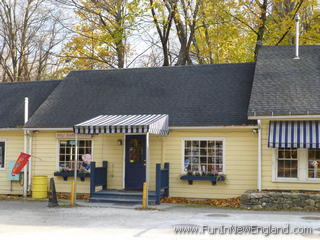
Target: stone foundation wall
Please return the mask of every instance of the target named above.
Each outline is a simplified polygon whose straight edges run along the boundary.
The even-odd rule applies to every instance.
[[[273,210],[277,209],[306,210],[320,210],[320,194],[308,193],[283,192],[262,192],[248,191],[241,196],[240,200],[241,204],[241,208],[252,209],[268,209]]]

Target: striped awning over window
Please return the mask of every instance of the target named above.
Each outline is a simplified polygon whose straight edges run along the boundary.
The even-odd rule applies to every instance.
[[[74,132],[81,134],[88,134],[111,133],[150,133],[155,134],[166,135],[169,133],[168,120],[168,115],[164,114],[151,114],[149,115],[102,115],[78,124],[74,126]]]
[[[320,148],[319,144],[320,142],[319,136],[320,122],[318,121],[271,121],[269,125],[269,131],[268,146],[274,148]]]

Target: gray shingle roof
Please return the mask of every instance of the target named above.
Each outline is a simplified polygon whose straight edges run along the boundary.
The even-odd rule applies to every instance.
[[[259,115],[271,115],[306,114],[320,114],[320,45],[314,46],[300,46],[300,60],[293,60],[295,51],[294,46],[263,46],[260,50],[255,70],[255,74],[248,112],[248,116]]]
[[[31,116],[35,111],[61,81],[38,81],[36,82],[26,82],[4,83],[0,83],[0,94],[1,98],[0,103],[0,128],[11,128],[22,127],[24,124],[24,98],[29,96],[29,115]]]
[[[75,71],[70,73],[39,108],[30,119],[26,126],[31,127],[63,128],[69,127],[99,115],[118,114],[169,114],[169,126],[204,126],[253,124],[247,118],[247,110],[252,83],[254,68],[253,62],[243,64],[224,64],[169,67],[111,70]]]

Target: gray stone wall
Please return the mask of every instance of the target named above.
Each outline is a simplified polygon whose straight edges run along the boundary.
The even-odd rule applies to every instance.
[[[250,209],[268,209],[273,210],[277,209],[300,210],[320,210],[320,194],[303,193],[285,192],[261,192],[261,193],[253,191],[248,191],[242,195],[240,200],[241,204],[241,208]]]

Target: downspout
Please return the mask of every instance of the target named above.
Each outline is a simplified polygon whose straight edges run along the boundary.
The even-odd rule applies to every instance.
[[[147,184],[146,189],[146,193],[147,191],[146,198],[146,207],[148,207],[149,203],[149,196],[148,191],[149,193],[149,174],[150,158],[150,145],[149,147],[150,141],[149,143],[150,139],[150,136],[148,131],[146,134],[146,186]]]
[[[76,204],[77,198],[77,179],[78,167],[77,169],[78,165],[78,133],[75,133],[75,153],[74,170],[74,194],[73,192],[74,196],[74,204]]]
[[[262,137],[261,120],[258,120],[258,178],[257,185],[258,191],[261,191],[262,189]]]
[[[29,162],[28,167],[29,165],[28,172],[28,190],[29,194],[31,192],[32,176],[32,152],[33,138],[32,131],[29,131],[29,154],[31,155],[29,159]]]
[[[28,168],[29,164],[26,164],[24,168],[24,173],[23,178],[24,176],[23,187],[23,196],[26,197],[27,197],[28,179]],[[29,102],[28,97],[25,97],[24,106],[24,124],[26,124],[28,120],[28,115],[29,115],[28,111],[29,107],[28,108]],[[27,151],[27,130],[24,130],[24,153],[28,152]]]

